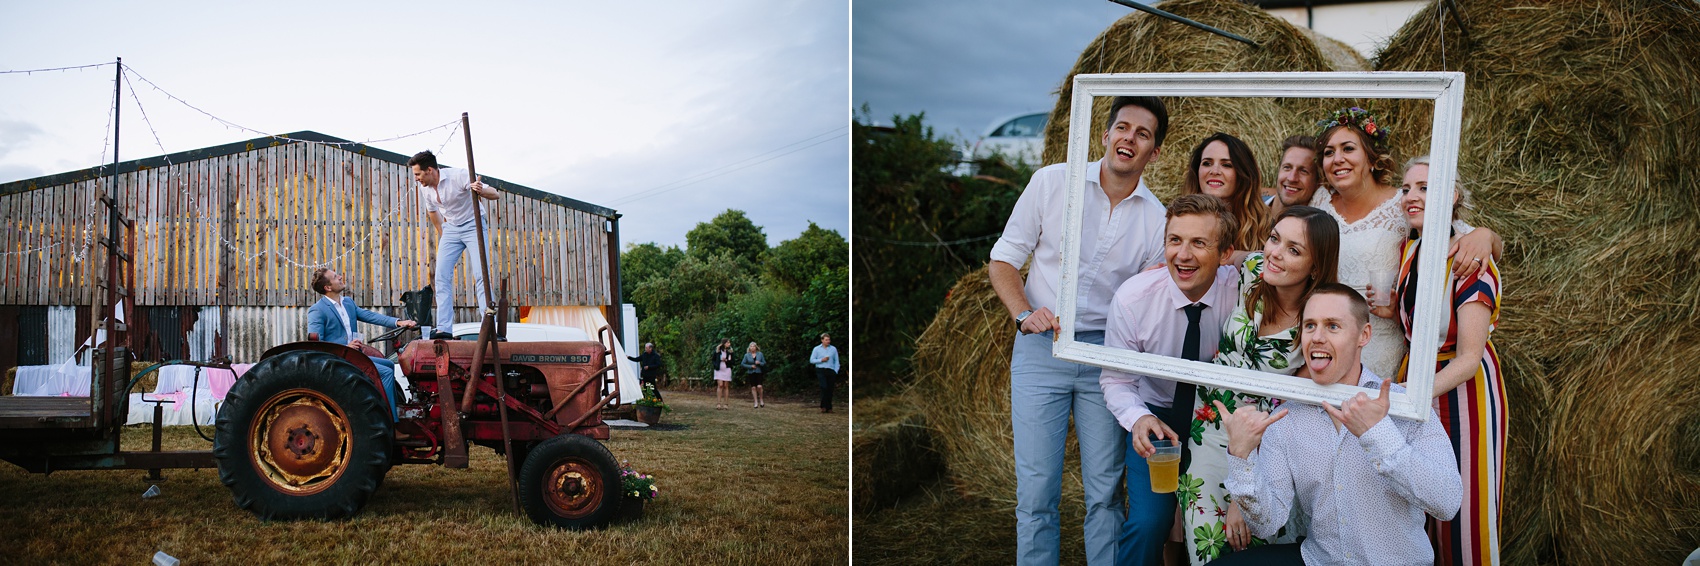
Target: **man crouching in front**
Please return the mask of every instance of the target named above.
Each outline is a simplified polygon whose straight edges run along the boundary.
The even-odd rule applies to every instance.
[[[1389,392],[1404,392],[1404,388],[1373,374],[1360,363],[1360,351],[1371,337],[1366,301],[1352,288],[1332,283],[1318,286],[1308,298],[1301,314],[1301,341],[1309,375],[1319,385],[1345,384],[1381,390],[1374,400],[1361,392],[1340,407],[1291,404],[1272,415],[1245,406],[1233,414],[1216,402],[1229,436],[1230,474],[1225,487],[1243,509],[1246,522],[1257,536],[1269,538],[1285,523],[1295,502],[1312,514],[1309,538],[1299,543],[1263,546],[1225,556],[1218,564],[1375,564],[1379,565],[1434,564],[1433,551],[1423,529],[1425,513],[1446,521],[1455,515],[1461,506],[1462,484],[1449,441],[1436,416],[1422,422],[1388,418]]]

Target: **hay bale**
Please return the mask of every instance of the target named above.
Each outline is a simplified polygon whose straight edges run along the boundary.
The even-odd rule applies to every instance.
[[[1060,86],[1059,98],[1047,125],[1043,162],[1050,165],[1066,159],[1072,78],[1082,73],[1312,71],[1361,70],[1368,65],[1342,69],[1322,51],[1309,33],[1244,2],[1232,0],[1172,0],[1160,3],[1162,9],[1251,39],[1261,46],[1255,47],[1137,11],[1119,19],[1087,46]],[[1314,122],[1331,105],[1320,100],[1247,98],[1190,98],[1166,100],[1171,118],[1164,154],[1145,171],[1148,184],[1164,201],[1178,195],[1183,184],[1186,159],[1195,143],[1214,132],[1225,131],[1247,142],[1260,160],[1273,160],[1282,140],[1295,133],[1315,134]],[[1101,159],[1104,149],[1099,142],[1111,100],[1103,98],[1095,102],[1089,159]],[[1274,185],[1276,168],[1260,162],[1266,185]]]
[[[934,319],[918,340],[913,359],[914,381],[911,390],[932,431],[955,486],[963,493],[1013,504],[1015,479],[1010,408],[1009,368],[1015,329],[990,283],[986,269],[982,268],[962,277],[951,290]],[[1076,483],[1079,474],[1064,474]]]
[[[1379,70],[1452,70],[1467,73],[1459,176],[1475,194],[1478,222],[1501,231],[1507,242],[1504,307],[1495,342],[1504,357],[1510,421],[1501,554],[1511,563],[1677,563],[1700,541],[1700,395],[1691,361],[1700,358],[1700,270],[1693,259],[1700,256],[1700,147],[1686,125],[1700,108],[1700,15],[1694,2],[1480,0],[1460,3],[1473,42],[1466,44],[1450,19],[1442,26],[1434,5],[1416,14],[1390,41],[1377,61]],[[1432,105],[1400,104],[1388,119],[1396,131],[1427,132]],[[1428,141],[1425,135],[1395,138],[1396,157],[1426,152]]]
[[[1298,28],[1303,33],[1315,43],[1321,53],[1330,63],[1335,71],[1369,71],[1373,68],[1370,62],[1361,55],[1356,49],[1341,41],[1327,36],[1308,28]]]
[[[917,489],[938,479],[943,471],[943,463],[933,445],[932,433],[927,427],[925,418],[909,393],[878,399],[856,400],[852,430],[854,512],[859,515],[891,506]]]

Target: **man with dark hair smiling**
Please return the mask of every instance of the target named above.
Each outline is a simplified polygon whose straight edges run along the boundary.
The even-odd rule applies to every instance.
[[[1325,283],[1313,291],[1301,313],[1301,341],[1309,374],[1314,383],[1380,389],[1374,400],[1361,391],[1340,407],[1291,404],[1271,415],[1246,406],[1232,412],[1216,401],[1229,437],[1230,476],[1225,483],[1231,497],[1243,507],[1246,522],[1257,536],[1270,537],[1285,523],[1294,504],[1312,514],[1309,537],[1301,543],[1262,546],[1227,555],[1218,564],[1328,564],[1433,565],[1434,553],[1423,528],[1425,513],[1445,521],[1459,512],[1463,488],[1449,440],[1435,415],[1423,422],[1388,418],[1390,392],[1404,392],[1404,388],[1373,374],[1361,363],[1360,352],[1372,336],[1367,303],[1354,289],[1337,283]]]
[[[1101,142],[1106,156],[1085,166],[1077,308],[1074,313],[1055,313],[1061,278],[1062,234],[1067,227],[1067,164],[1055,164],[1036,171],[1012,211],[1003,233],[990,252],[989,279],[1019,332],[1014,341],[1011,362],[1011,415],[1016,473],[1017,564],[1054,565],[1060,561],[1060,519],[1058,515],[1064,466],[1064,448],[1071,422],[1079,443],[1085,502],[1084,541],[1088,564],[1111,564],[1116,558],[1118,528],[1125,514],[1120,482],[1126,435],[1105,406],[1097,368],[1058,360],[1051,353],[1054,332],[1060,329],[1058,315],[1074,316],[1075,341],[1102,344],[1110,297],[1121,282],[1160,261],[1164,207],[1143,182],[1144,169],[1159,153],[1169,125],[1165,104],[1156,97],[1115,97]],[[1019,270],[1031,259],[1031,268],[1024,282]]]
[[[433,152],[423,151],[408,160],[409,169],[418,184],[417,189],[427,212],[427,218],[439,232],[433,281],[436,317],[433,339],[453,339],[454,308],[453,272],[463,252],[468,252],[470,277],[474,282],[476,297],[481,312],[487,310],[484,278],[476,227],[478,218],[485,215],[478,201],[482,199],[495,200],[499,195],[495,188],[482,183],[481,179],[471,179],[465,169],[446,169],[439,166]],[[482,218],[486,240],[490,230],[488,218]]]

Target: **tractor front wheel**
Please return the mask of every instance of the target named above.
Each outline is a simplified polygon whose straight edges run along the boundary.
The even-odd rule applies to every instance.
[[[613,455],[604,445],[586,436],[567,433],[543,441],[530,450],[521,464],[519,486],[522,505],[531,520],[540,525],[550,525],[571,529],[600,528],[606,526],[618,509],[621,495],[621,480],[619,467]]]
[[[221,481],[232,490],[236,504],[263,519],[342,519],[356,514],[375,490],[389,466],[388,451],[392,435],[389,409],[364,373],[335,355],[314,351],[294,351],[264,359],[232,386],[218,415],[214,449]]]

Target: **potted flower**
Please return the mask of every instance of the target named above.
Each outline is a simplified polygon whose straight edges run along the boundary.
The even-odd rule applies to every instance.
[[[622,522],[634,521],[641,518],[645,501],[655,498],[658,494],[655,479],[652,475],[639,473],[626,462],[622,461],[621,468],[621,482],[622,496],[618,519]]]
[[[669,406],[662,401],[652,384],[643,384],[643,398],[633,403],[637,410],[638,419],[647,424],[653,425],[659,422],[661,414],[671,410]]]

